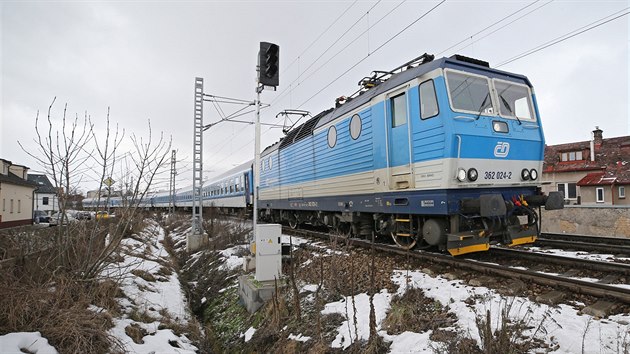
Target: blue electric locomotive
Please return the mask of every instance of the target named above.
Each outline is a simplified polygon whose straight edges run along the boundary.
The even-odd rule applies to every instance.
[[[374,73],[360,81],[361,90],[354,97],[338,99],[335,108],[322,112],[289,132],[282,140],[263,151],[260,165],[259,211],[261,218],[276,222],[288,222],[293,228],[302,223],[321,224],[355,236],[390,235],[403,248],[436,246],[454,255],[487,250],[491,241],[511,245],[534,242],[539,233],[537,208],[562,209],[561,194],[542,195],[539,189],[544,150],[544,138],[533,87],[525,76],[493,69],[485,62],[457,55],[436,60],[430,55],[425,54],[391,71]]]

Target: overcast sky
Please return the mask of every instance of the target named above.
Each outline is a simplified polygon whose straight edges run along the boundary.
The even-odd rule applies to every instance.
[[[272,105],[261,113],[262,122],[283,124],[274,117],[279,111],[290,108],[310,111],[313,115],[334,105],[334,98],[357,91],[357,82],[373,70],[389,70],[426,52],[442,57],[457,53],[488,61],[492,67],[587,25],[599,23],[629,11],[627,1],[446,1],[426,15],[440,1],[16,1],[1,1],[1,82],[0,157],[41,171],[41,167],[16,144],[18,140],[32,153],[36,113],[44,116],[54,96],[53,121],[58,124],[66,102],[69,116],[89,114],[101,133],[109,106],[111,119],[129,134],[147,137],[149,120],[154,134],[163,132],[171,138],[178,157],[178,185],[191,184],[194,77],[205,78],[205,93],[248,100],[254,100],[258,42],[266,41],[280,44],[280,85],[277,92],[263,91],[261,100]],[[600,126],[605,137],[629,135],[629,23],[626,15],[503,66],[499,68],[528,76],[535,87],[547,144],[587,140],[595,126]],[[211,177],[253,157],[254,126],[223,122],[204,133],[204,168]],[[281,129],[263,127],[262,148],[276,142],[282,135]],[[221,116],[210,103],[204,105],[204,124],[216,122]],[[221,109],[228,114],[242,107],[222,105]],[[160,188],[168,187],[168,178],[162,178]],[[254,120],[253,113],[239,119]]]

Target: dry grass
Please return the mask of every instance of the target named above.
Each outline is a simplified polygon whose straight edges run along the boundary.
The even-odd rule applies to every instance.
[[[31,232],[13,230],[0,234],[0,244],[4,247],[11,247],[19,254],[27,254],[34,250],[46,251],[22,258],[17,262],[5,266],[0,273],[0,333],[39,331],[60,353],[101,353],[122,351],[122,345],[107,333],[113,325],[112,316],[120,316],[121,310],[116,298],[123,295],[115,279],[96,279],[88,274],[98,274],[101,267],[119,258],[102,252],[108,239],[120,239],[122,232],[140,227],[141,223],[132,222],[127,230],[122,230],[120,221],[110,220],[99,222],[80,222],[67,227],[41,229]],[[112,249],[117,250],[115,242]]]
[[[413,288],[408,290],[401,296],[395,296],[391,302],[391,307],[385,319],[382,324],[382,328],[386,330],[391,334],[400,334],[406,331],[421,333],[431,330],[437,330],[441,328],[450,327],[457,321],[456,315],[452,313],[438,301],[424,296],[424,292],[420,289]]]
[[[87,308],[91,304],[102,304],[115,309],[113,297],[115,293],[107,290],[108,285],[102,286],[78,283],[73,280],[59,277],[47,284],[40,283],[4,276],[0,290],[0,308],[4,309],[0,314],[0,333],[40,331],[58,351],[65,353],[92,352],[107,352],[115,342],[107,333],[108,329],[112,327],[111,315],[107,312],[96,312]]]
[[[134,275],[139,277],[148,282],[154,282],[157,280],[156,279],[152,274],[147,271],[140,269],[134,269],[130,272]]]

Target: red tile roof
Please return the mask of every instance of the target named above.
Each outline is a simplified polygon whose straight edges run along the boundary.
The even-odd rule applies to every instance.
[[[583,186],[604,185],[612,185],[616,183],[617,177],[606,177],[606,172],[599,172],[597,173],[589,173],[579,181],[577,183],[578,186]]]
[[[603,139],[601,146],[595,146],[595,161],[590,161],[590,141],[586,141],[555,145],[545,146],[545,159],[543,167],[543,171],[549,173],[556,173],[582,171],[594,171],[590,174],[598,174],[604,179],[615,178],[615,184],[630,184],[630,136]],[[561,154],[564,152],[575,152],[582,151],[583,160],[575,161],[561,161]]]

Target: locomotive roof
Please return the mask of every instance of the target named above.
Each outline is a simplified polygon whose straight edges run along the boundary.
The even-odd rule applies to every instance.
[[[447,68],[462,69],[472,72],[481,73],[492,78],[508,79],[520,81],[531,87],[531,84],[525,76],[511,73],[487,67],[470,62],[459,60],[455,55],[449,58],[445,57],[425,63],[392,75],[389,79],[354,98],[342,105],[335,108],[331,108],[320,113],[303,124],[289,131],[285,137],[281,140],[279,145],[275,144],[264,150],[270,150],[281,149],[307,137],[313,134],[314,130],[346,114],[367,103],[373,98],[386,92],[404,83],[412,80],[438,68]]]

